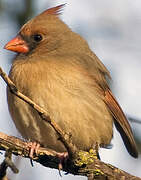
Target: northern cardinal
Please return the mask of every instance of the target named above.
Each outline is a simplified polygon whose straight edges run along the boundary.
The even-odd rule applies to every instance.
[[[63,5],[60,5],[49,9],[27,22],[21,29],[16,37],[6,44],[5,49],[17,52],[18,53],[14,60],[10,71],[9,76],[19,90],[47,111],[49,116],[55,120],[62,129],[72,135],[72,141],[79,150],[88,150],[97,144],[101,147],[106,147],[111,141],[113,134],[113,123],[114,123],[123,140],[128,152],[135,158],[139,155],[136,147],[131,128],[123,112],[112,93],[106,80],[110,75],[107,69],[98,58],[90,49],[87,43],[82,37],[71,30],[58,16]],[[22,100],[10,93],[8,88],[8,103],[10,112],[13,120],[17,128],[23,137],[39,143],[45,147],[51,148],[57,151],[62,152],[66,151],[64,145],[58,140],[58,136],[53,129],[48,123],[43,121],[35,110]]]

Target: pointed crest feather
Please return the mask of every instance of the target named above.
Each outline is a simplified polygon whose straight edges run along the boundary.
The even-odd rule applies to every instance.
[[[46,10],[42,13],[40,14],[53,15],[60,15],[62,11],[62,8],[67,4],[62,4],[57,6]]]

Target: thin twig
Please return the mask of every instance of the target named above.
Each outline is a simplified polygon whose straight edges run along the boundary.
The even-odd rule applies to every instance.
[[[128,116],[128,120],[133,123],[141,124],[141,120],[139,120],[139,119]]]

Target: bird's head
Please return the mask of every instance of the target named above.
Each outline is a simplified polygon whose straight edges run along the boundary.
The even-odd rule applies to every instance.
[[[50,52],[57,49],[60,45],[62,40],[65,39],[65,34],[69,32],[71,32],[67,25],[59,19],[58,14],[59,16],[60,12],[64,6],[64,4],[46,10],[40,14],[29,21],[22,27],[17,36],[7,43],[4,48],[18,53],[23,53],[27,54],[33,52],[36,48],[36,51],[46,51]]]

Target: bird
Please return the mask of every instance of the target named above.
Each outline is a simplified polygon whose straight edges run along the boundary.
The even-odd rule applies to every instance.
[[[80,150],[88,151],[98,143],[99,148],[105,148],[110,144],[113,137],[113,126],[114,124],[121,136],[128,152],[132,157],[137,158],[138,156],[138,152],[131,128],[124,113],[113,94],[109,86],[108,81],[111,77],[109,71],[90,48],[86,40],[75,32],[73,32],[67,24],[63,22],[59,16],[64,8],[64,4],[63,4],[50,8],[33,18],[23,25],[17,35],[10,41],[6,44],[4,48],[17,53],[13,61],[9,76],[20,92],[27,96],[37,104],[46,110],[48,114],[59,126],[63,131],[70,134],[73,144]],[[62,142],[59,141],[58,136],[52,127],[48,123],[43,121],[37,112],[28,104],[11,93],[8,87],[7,89],[7,96],[9,111],[17,129],[24,138],[33,142],[37,142],[44,147],[50,148],[58,152],[66,152],[66,149]]]

